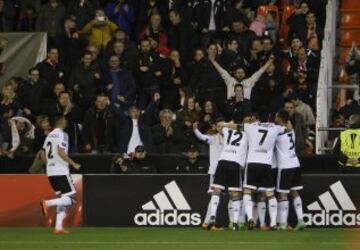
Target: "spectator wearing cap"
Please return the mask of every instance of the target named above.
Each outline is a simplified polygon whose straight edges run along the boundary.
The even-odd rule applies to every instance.
[[[116,110],[117,122],[119,128],[117,136],[117,139],[119,143],[119,152],[129,154],[134,152],[136,147],[140,145],[144,147],[146,151],[151,153],[154,152],[153,140],[152,136],[151,127],[152,118],[157,110],[160,98],[160,94],[155,93],[152,100],[147,107],[143,112],[136,106],[131,106],[127,116],[125,113],[122,105],[120,105],[120,108]]]
[[[227,121],[231,121],[232,120],[237,123],[241,123],[241,122],[245,116],[252,113],[252,106],[251,101],[245,98],[244,99],[243,86],[239,83],[234,86],[234,96],[227,100],[225,105],[226,109],[225,117]]]
[[[129,166],[135,173],[142,174],[148,173],[149,174],[158,172],[156,170],[156,169],[149,159],[148,159],[146,151],[144,146],[139,145],[139,146],[136,147],[132,157],[130,161],[129,162]]]
[[[133,7],[131,3],[131,1],[125,0],[113,0],[106,5],[105,10],[106,13],[110,20],[111,20],[115,23],[125,31],[127,35],[131,35],[132,31],[132,29],[135,19],[135,12]]]
[[[176,171],[177,173],[186,174],[206,174],[208,170],[207,164],[199,159],[199,152],[196,146],[194,145],[190,145],[186,153],[186,159],[180,162],[180,164],[176,167]]]

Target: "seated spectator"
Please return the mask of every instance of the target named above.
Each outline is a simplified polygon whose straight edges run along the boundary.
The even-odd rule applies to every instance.
[[[128,154],[133,153],[136,147],[140,145],[144,146],[145,150],[148,152],[154,152],[153,137],[152,139],[151,127],[152,119],[157,109],[159,103],[160,97],[159,93],[155,93],[152,100],[149,104],[147,108],[142,113],[137,106],[132,106],[129,108],[128,117],[125,113],[124,107],[120,104],[120,109],[118,109],[116,113],[119,129],[117,137],[117,141],[119,142],[119,152]]]
[[[148,23],[148,21],[152,15],[157,14],[159,14],[162,18],[162,25],[163,25],[166,19],[167,15],[167,7],[165,3],[160,0],[144,0],[141,6],[138,16],[138,24],[140,29],[143,29]]]
[[[100,70],[96,65],[92,64],[93,58],[91,52],[85,52],[82,57],[81,63],[75,66],[71,72],[69,80],[69,87],[74,93],[74,100],[76,104],[83,108],[89,107],[93,103],[97,93],[100,89],[101,85],[101,77]]]
[[[110,98],[111,104],[119,104],[123,106],[129,107],[134,104],[136,95],[136,86],[134,78],[131,72],[127,70],[120,67],[120,57],[114,55],[109,58],[108,66],[102,80],[104,86],[106,86],[106,90]]]
[[[156,152],[160,154],[173,153],[180,153],[184,150],[185,140],[183,135],[183,131],[173,122],[173,115],[174,115],[172,111],[167,109],[163,109],[165,110],[160,111],[160,124],[156,125],[152,128],[152,132],[154,144],[156,148]]]
[[[35,9],[32,5],[28,5],[23,15],[20,16],[18,22],[17,27],[17,31],[24,32],[35,32],[36,28],[36,24],[37,14]]]
[[[35,136],[33,143],[33,152],[36,153],[43,148],[44,143],[47,136],[52,130],[52,128],[50,124],[49,117],[48,117],[44,115],[38,115],[40,116],[36,117],[36,122],[34,134]]]
[[[113,152],[116,147],[115,134],[116,136],[116,126],[113,113],[111,111],[108,106],[109,100],[105,95],[99,94],[96,98],[94,107],[91,107],[85,114],[82,131],[82,135],[83,141],[85,148],[85,152],[92,153],[96,153]]]
[[[44,103],[46,103],[45,104],[42,111],[43,113],[47,113],[48,107],[55,106],[58,100],[58,98],[61,92],[65,91],[65,85],[61,82],[56,82],[51,89],[48,85],[47,87],[47,91]]]
[[[115,174],[130,174],[134,173],[133,169],[129,167],[129,159],[123,155],[122,154],[118,154],[114,156],[110,167],[110,173]]]
[[[9,83],[3,86],[1,90],[0,101],[0,115],[2,115],[6,113],[8,114],[10,118],[19,114],[21,107],[20,103],[17,101],[16,94],[15,94],[13,86]]]
[[[109,20],[102,9],[98,9],[96,12],[95,17],[93,20],[88,23],[83,27],[82,32],[87,35],[90,44],[96,46],[100,51],[104,50],[108,42],[111,40],[112,34],[118,27],[117,25]]]
[[[295,94],[289,99],[291,99],[295,106],[295,111],[299,113],[303,116],[303,119],[307,128],[313,128],[311,127],[315,126],[315,117],[313,111],[309,105],[305,103]]]
[[[126,32],[126,34],[130,36],[132,32],[133,25],[135,21],[135,11],[131,3],[131,1],[125,0],[113,0],[107,4],[105,10],[106,13],[110,20],[117,24],[122,30]]]
[[[32,152],[32,145],[34,137],[34,130],[35,128],[29,120],[25,118],[18,116],[9,119],[9,124],[11,132],[11,139],[9,143],[9,147],[7,151],[5,147],[5,154],[12,159],[14,155],[31,154]]]
[[[226,101],[226,115],[225,117],[227,121],[233,121],[236,123],[240,123],[242,122],[244,117],[247,115],[252,113],[252,105],[250,101],[244,97],[243,89],[243,85],[239,83],[234,86],[234,96],[232,97]]]
[[[81,29],[89,22],[90,22],[93,17],[95,13],[96,7],[92,0],[76,0],[69,2],[69,5],[67,9],[67,14],[70,18],[76,22],[76,27],[77,29]]]
[[[199,124],[199,130],[203,133],[208,133],[210,129],[211,130],[214,130],[216,123],[217,119],[221,117],[223,116],[219,113],[219,112],[215,104],[215,103],[210,100],[206,100],[203,105],[203,107],[200,115]]]
[[[147,154],[144,146],[138,145],[135,149],[135,153],[134,151],[133,155],[128,164],[130,169],[132,169],[134,174],[135,173],[140,174],[145,174],[145,173],[149,174],[153,174],[157,172],[156,169],[149,159],[147,158]]]
[[[47,58],[43,61],[37,64],[36,67],[39,71],[40,73],[40,77],[46,81],[51,87],[56,82],[61,80],[62,79],[64,75],[62,67],[59,64],[59,52],[58,48],[50,47],[47,54]]]
[[[179,165],[177,165],[176,170],[177,173],[186,174],[206,174],[208,170],[208,168],[205,163],[199,160],[199,152],[195,145],[191,145],[187,150],[186,154],[187,158],[182,161],[181,161]]]

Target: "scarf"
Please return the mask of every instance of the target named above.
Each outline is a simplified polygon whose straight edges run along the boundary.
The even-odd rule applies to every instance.
[[[12,147],[10,151],[15,152],[18,147],[20,144],[20,136],[18,131],[16,127],[16,122],[23,122],[27,124],[29,128],[25,135],[26,137],[30,139],[34,139],[34,132],[35,128],[31,122],[27,119],[26,118],[17,116],[10,119],[12,140]]]

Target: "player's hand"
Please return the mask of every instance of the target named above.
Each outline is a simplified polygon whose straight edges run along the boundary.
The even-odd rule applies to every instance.
[[[73,166],[73,168],[77,170],[77,171],[80,170],[81,166],[80,164],[76,163],[74,163]]]
[[[157,91],[154,95],[154,102],[156,102],[160,100],[160,95]]]
[[[358,159],[352,158],[353,159],[349,159],[348,162],[349,164],[354,165],[358,164],[359,163]]]
[[[198,127],[199,122],[194,122],[193,125],[193,130],[196,130]]]

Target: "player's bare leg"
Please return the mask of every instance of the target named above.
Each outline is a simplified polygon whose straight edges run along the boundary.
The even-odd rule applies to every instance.
[[[248,219],[248,230],[253,230],[255,226],[255,224],[253,216],[253,209],[254,203],[252,199],[252,190],[247,188],[244,189],[243,201],[246,215]]]
[[[298,221],[297,226],[293,229],[296,231],[303,230],[306,226],[303,220],[303,213],[302,200],[299,194],[296,190],[291,190],[290,194],[291,194],[293,201],[294,208],[297,216]]]
[[[277,230],[277,222],[276,224],[277,216],[277,199],[276,199],[274,191],[267,191],[266,194],[266,198],[267,196],[269,210],[270,220],[270,230]]]

